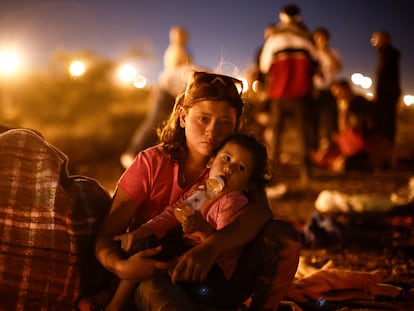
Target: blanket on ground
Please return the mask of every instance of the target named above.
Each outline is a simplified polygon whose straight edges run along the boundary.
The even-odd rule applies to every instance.
[[[110,196],[95,180],[79,176],[68,176],[66,155],[45,141],[38,133],[25,129],[12,129],[0,134],[0,306],[0,310],[71,310],[74,300],[80,295],[88,295],[97,291],[108,280],[108,275],[95,259],[93,247],[94,235],[110,204]]]
[[[343,310],[344,308],[352,310],[362,308],[366,308],[366,310],[405,310],[403,306],[405,302],[400,301],[397,308],[396,299],[402,295],[403,289],[400,287],[384,283],[385,272],[380,270],[372,272],[368,272],[345,269],[338,269],[331,267],[335,264],[330,260],[320,269],[314,267],[306,263],[304,258],[301,255],[295,279],[285,298],[289,299],[282,304],[286,309],[294,311],[311,310]]]

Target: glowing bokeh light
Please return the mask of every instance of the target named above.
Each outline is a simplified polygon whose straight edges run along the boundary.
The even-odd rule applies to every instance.
[[[260,81],[256,80],[252,83],[252,90],[256,93],[258,93],[260,91],[261,85]]]
[[[361,84],[360,84],[362,88],[367,89],[371,87],[372,83],[372,82],[371,78],[367,77],[364,76],[361,81]]]
[[[144,76],[140,75],[139,75],[134,79],[133,83],[134,87],[139,88],[137,89],[141,89],[144,88],[147,84],[147,80]]]
[[[80,61],[74,61],[70,64],[69,71],[71,75],[76,77],[81,76],[85,73],[86,69],[86,67],[84,63]]]
[[[137,74],[135,69],[132,65],[126,64],[124,64],[119,68],[118,75],[121,80],[122,81],[126,83],[133,82]]]
[[[243,89],[243,93],[248,91],[249,87],[249,83],[248,83],[247,79],[243,78],[238,78],[242,81]],[[240,91],[239,86],[237,86],[239,93]]]
[[[369,89],[372,85],[372,79],[359,73],[355,73],[351,75],[351,81],[356,85],[361,87],[365,89]]]
[[[5,74],[10,74],[16,72],[17,69],[19,64],[19,59],[18,54],[12,51],[0,51],[0,73]]]
[[[360,85],[361,81],[363,77],[364,76],[360,73],[355,73],[351,75],[351,81],[356,85]]]
[[[403,97],[403,101],[406,106],[409,106],[414,105],[414,96],[412,95],[406,95]]]

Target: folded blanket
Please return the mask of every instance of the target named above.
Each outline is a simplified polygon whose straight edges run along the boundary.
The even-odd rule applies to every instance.
[[[106,280],[107,275],[95,259],[93,248],[94,236],[103,217],[110,205],[110,196],[95,180],[76,176],[67,176],[67,156],[48,143],[37,133],[24,129],[13,129],[0,134],[0,310],[70,310],[75,299],[80,295],[87,295],[96,291]]]
[[[320,299],[334,301],[342,301],[350,299],[364,299],[373,300],[375,297],[375,287],[378,281],[376,276],[373,274],[363,272],[347,270],[327,269],[329,270],[320,270],[304,278],[295,281],[293,285],[289,290],[288,295],[289,298],[296,302],[316,301]]]

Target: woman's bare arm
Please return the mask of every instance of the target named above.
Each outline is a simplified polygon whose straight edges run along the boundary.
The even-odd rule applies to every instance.
[[[221,230],[209,237],[209,242],[214,244],[218,249],[220,253],[242,246],[254,239],[263,227],[273,216],[265,191],[263,189],[259,190],[256,190],[249,194],[249,203],[241,209],[237,217],[229,224]]]
[[[138,253],[126,260],[121,252],[119,243],[113,240],[114,237],[125,232],[132,218],[135,214],[137,206],[124,191],[118,189],[113,199],[111,210],[106,216],[102,224],[97,236],[95,251],[96,256],[100,263],[107,269],[122,279],[131,279],[142,280],[147,278],[157,271],[169,269],[171,264],[155,260],[147,257],[160,253],[161,249],[157,248],[144,251]]]

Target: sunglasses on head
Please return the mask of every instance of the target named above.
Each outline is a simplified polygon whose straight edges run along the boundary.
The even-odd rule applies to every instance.
[[[219,83],[226,87],[235,87],[237,91],[237,92],[241,97],[243,90],[243,83],[242,81],[232,77],[225,75],[218,74],[214,73],[195,71],[193,75],[193,81],[196,82],[202,82],[210,84],[214,84]]]

